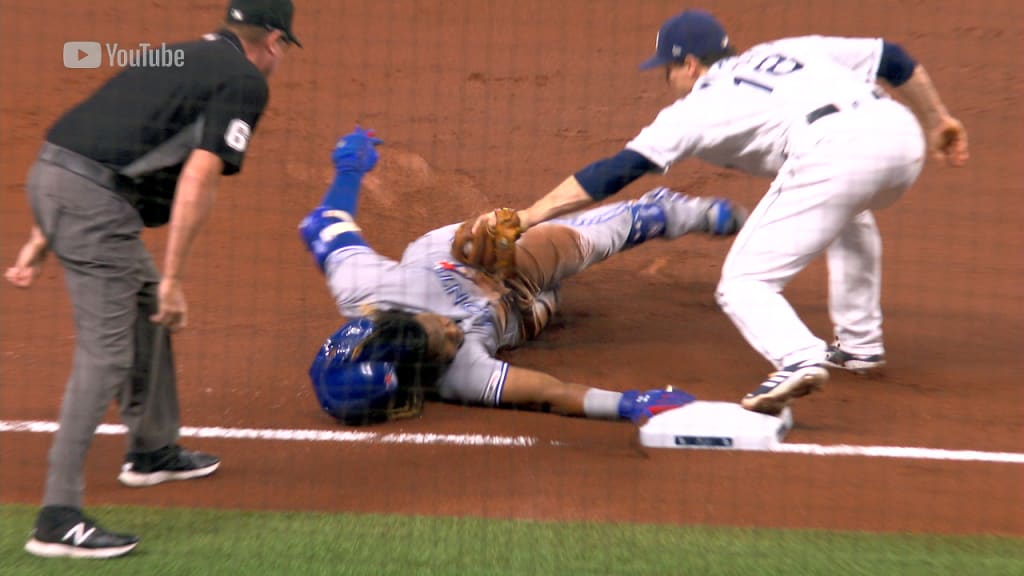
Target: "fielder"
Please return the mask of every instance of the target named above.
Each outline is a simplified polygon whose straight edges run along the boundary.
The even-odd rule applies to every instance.
[[[776,415],[793,399],[813,392],[828,380],[828,367],[859,371],[881,367],[885,363],[880,302],[881,240],[871,211],[892,205],[916,181],[925,160],[925,139],[913,112],[885,95],[876,82],[882,79],[907,101],[927,131],[930,150],[953,166],[963,165],[968,157],[965,127],[946,110],[926,72],[901,46],[880,38],[798,37],[760,44],[737,56],[722,26],[708,13],[691,9],[667,20],[659,30],[655,55],[641,65],[641,69],[661,68],[676,99],[617,154],[577,171],[519,215],[521,230],[606,198],[647,173],[668,171],[678,161],[691,157],[774,180],[730,248],[716,293],[717,301],[751,346],[777,369],[740,402],[749,410]],[[829,308],[836,339],[831,346],[811,333],[781,294],[787,283],[820,253],[826,252],[830,278]],[[494,221],[489,213],[477,218],[476,230]]]
[[[365,241],[355,218],[361,178],[376,165],[378,140],[369,132],[359,129],[340,140],[332,156],[338,173],[321,204],[300,223],[300,235],[326,279],[339,310],[349,321],[323,344],[309,372],[321,408],[345,424],[364,424],[419,415],[425,394],[433,394],[446,401],[482,406],[531,408],[587,418],[639,420],[693,401],[693,397],[681,391],[659,390],[616,392],[565,382],[549,374],[512,366],[494,356],[502,349],[515,347],[537,335],[558,309],[560,282],[616,253],[657,237],[676,238],[692,232],[731,237],[741,227],[747,211],[723,199],[690,197],[659,187],[636,201],[613,204],[533,228],[514,245],[514,268],[495,275],[460,263],[451,256],[453,238],[471,227],[474,221],[441,227],[411,242],[398,262],[376,253]]]

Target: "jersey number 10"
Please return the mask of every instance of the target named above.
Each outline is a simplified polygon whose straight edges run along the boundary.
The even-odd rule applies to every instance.
[[[783,76],[799,70],[803,68],[803,64],[796,60],[783,55],[776,54],[764,58],[758,65],[754,67],[754,71],[770,77]],[[774,88],[764,82],[745,77],[735,76],[733,82],[737,85],[748,85],[767,92],[772,92]]]

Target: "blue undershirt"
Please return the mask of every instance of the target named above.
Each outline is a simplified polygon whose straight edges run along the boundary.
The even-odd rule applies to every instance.
[[[903,48],[898,44],[883,40],[883,49],[877,74],[878,77],[887,81],[890,85],[897,87],[905,83],[912,75],[917,64]]]
[[[625,148],[614,156],[597,161],[576,172],[574,176],[580,185],[590,197],[596,201],[602,200],[618,192],[642,176],[650,172],[661,171],[658,166],[640,153]]]

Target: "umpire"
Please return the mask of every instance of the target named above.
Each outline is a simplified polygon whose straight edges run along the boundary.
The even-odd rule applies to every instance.
[[[136,487],[208,476],[220,466],[219,457],[179,447],[179,406],[169,333],[185,326],[187,309],[182,285],[192,243],[209,215],[221,176],[239,173],[252,134],[268,102],[267,80],[292,44],[301,46],[291,30],[294,9],[291,0],[231,0],[222,29],[195,41],[167,46],[182,57],[172,60],[178,67],[137,66],[123,70],[53,124],[28,177],[27,189],[36,225],[6,277],[19,288],[31,286],[48,251],[52,251],[62,264],[74,312],[76,348],[60,414],[60,426],[51,447],[43,502],[26,551],[44,557],[110,558],[126,554],[138,544],[138,536],[107,532],[82,513],[84,461],[96,429],[112,400],[117,399],[122,420],[128,428],[127,455],[118,481]],[[143,228],[170,225],[161,278],[140,237]]]

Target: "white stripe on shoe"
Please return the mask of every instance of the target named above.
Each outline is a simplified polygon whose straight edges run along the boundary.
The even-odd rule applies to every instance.
[[[821,388],[828,381],[829,373],[825,368],[817,364],[811,364],[795,368],[785,369],[774,372],[761,384],[758,389],[744,397],[741,401],[741,405],[747,410],[772,415],[778,415],[793,399],[805,396]]]
[[[41,557],[50,558],[83,558],[102,559],[119,557],[128,553],[137,546],[138,542],[116,547],[88,548],[66,544],[45,542],[32,538],[25,544],[24,549],[31,554]]]
[[[124,463],[117,479],[123,484],[130,487],[145,487],[152,486],[169,481],[194,479],[212,475],[219,467],[219,461],[209,466],[190,470],[176,471],[160,470],[146,473],[133,471],[131,463]]]

